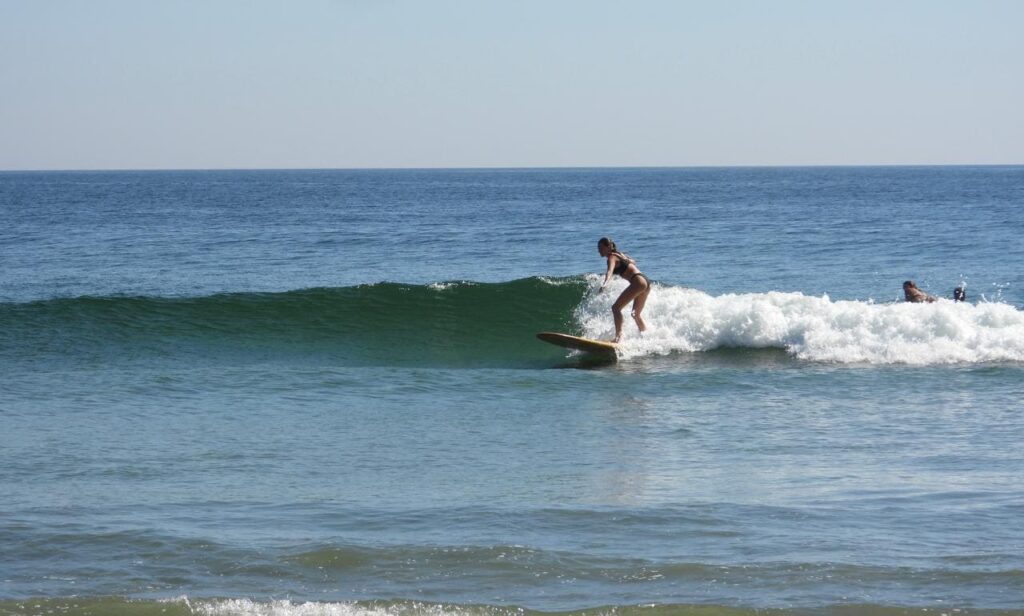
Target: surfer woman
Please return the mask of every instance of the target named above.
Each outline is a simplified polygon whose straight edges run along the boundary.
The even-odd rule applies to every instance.
[[[634,260],[627,255],[619,251],[613,241],[606,237],[602,237],[598,242],[598,250],[601,256],[607,259],[607,269],[601,286],[602,291],[610,280],[613,274],[618,275],[629,282],[629,286],[621,293],[614,303],[612,309],[615,327],[614,343],[621,340],[623,321],[622,310],[628,303],[633,302],[632,315],[640,332],[646,331],[646,325],[641,316],[645,303],[650,292],[650,284],[646,276],[640,272]]]

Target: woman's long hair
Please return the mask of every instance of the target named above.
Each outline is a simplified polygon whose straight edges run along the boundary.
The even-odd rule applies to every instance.
[[[612,253],[628,264],[632,264],[636,262],[632,257],[620,251],[617,247],[614,241],[607,237],[602,237],[598,242],[598,246],[605,246],[609,247]]]

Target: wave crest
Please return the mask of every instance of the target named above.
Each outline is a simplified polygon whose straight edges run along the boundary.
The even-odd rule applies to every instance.
[[[1024,361],[1024,312],[1001,302],[970,304],[942,300],[929,304],[892,303],[882,304],[860,301],[832,301],[828,296],[816,297],[795,293],[773,292],[712,296],[692,288],[655,285],[643,313],[650,330],[639,337],[628,317],[621,351],[625,357],[706,351],[725,348],[780,348],[801,359],[821,362],[914,365]],[[575,313],[585,336],[598,338],[612,335],[610,307],[618,293],[597,293],[591,290]]]
[[[543,366],[566,356],[562,350],[536,341],[536,331],[561,331],[606,339],[614,335],[610,306],[626,283],[616,280],[609,291],[600,294],[597,275],[553,279],[538,277],[499,283],[451,282],[427,285],[389,283],[271,293],[240,293],[188,298],[134,297],[84,297],[0,305],[0,358],[10,363],[68,361],[104,362],[173,361],[201,362],[310,361],[339,365],[514,366]],[[655,284],[644,314],[650,330],[640,338],[628,316],[620,355],[625,359],[727,349],[782,349],[798,359],[818,362],[922,365],[960,363],[1024,362],[1024,312],[1004,303],[956,303],[944,299],[932,304],[884,303],[845,301],[781,292],[711,295],[691,288]]]

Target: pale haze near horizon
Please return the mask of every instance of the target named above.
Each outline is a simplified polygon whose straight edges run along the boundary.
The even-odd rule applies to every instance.
[[[487,2],[359,0],[177,2],[2,0],[0,8],[0,170],[119,169],[498,167],[972,164],[1024,164],[1024,3],[1009,1],[945,2],[613,2],[559,1]]]

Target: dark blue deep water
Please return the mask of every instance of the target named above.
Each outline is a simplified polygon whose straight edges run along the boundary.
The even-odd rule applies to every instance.
[[[0,561],[0,614],[501,615],[535,611],[638,614],[857,614],[1020,613],[1024,608],[1024,167],[887,167],[843,168],[134,172],[0,173]],[[612,336],[610,304],[625,282],[598,294],[604,263],[595,250],[600,236],[612,236],[654,282],[642,338],[628,322],[617,363],[598,362],[537,341],[535,332],[552,330],[605,338]],[[909,278],[940,301],[904,304],[900,286]],[[948,300],[957,285],[966,286],[967,303]]]

